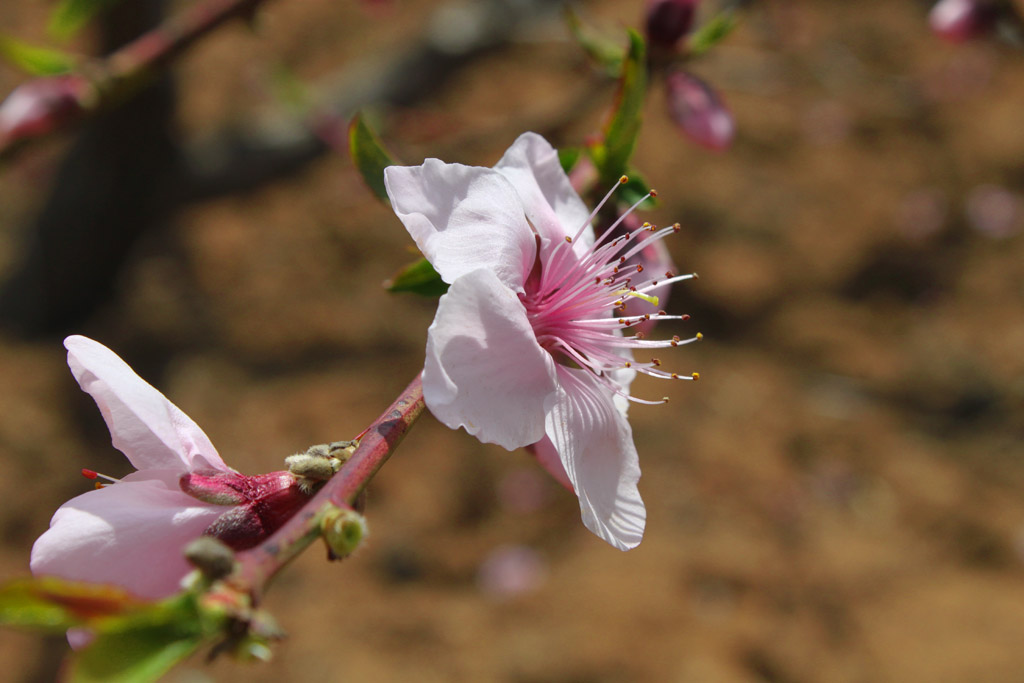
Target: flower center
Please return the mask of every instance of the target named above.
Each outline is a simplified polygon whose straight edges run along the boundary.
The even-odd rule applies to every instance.
[[[625,176],[609,191],[573,237],[569,237],[546,252],[539,250],[538,263],[521,296],[538,343],[560,362],[588,370],[614,392],[640,403],[661,403],[669,400],[651,401],[631,397],[614,373],[628,368],[657,378],[696,380],[700,374],[682,375],[660,370],[661,361],[653,357],[649,362],[634,362],[631,350],[673,347],[701,340],[700,332],[688,339],[647,340],[641,332],[626,334],[627,330],[645,321],[688,320],[689,315],[670,315],[658,308],[658,297],[652,294],[655,289],[698,277],[695,273],[678,275],[666,271],[663,276],[649,274],[642,253],[647,246],[681,230],[678,223],[661,230],[647,222],[633,231],[622,229],[623,223],[642,202],[657,195],[654,189],[623,213],[595,242],[580,253],[574,251],[573,246],[619,186],[629,180]],[[647,303],[654,312],[626,315],[627,301]]]

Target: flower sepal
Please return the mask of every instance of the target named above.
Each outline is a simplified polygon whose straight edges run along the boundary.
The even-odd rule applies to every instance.
[[[232,506],[210,524],[203,533],[218,539],[234,550],[244,550],[255,546],[283,525],[312,497],[314,490],[306,484],[306,480],[286,471],[250,476],[229,472],[199,471],[183,474],[179,480],[182,491],[202,501]]]

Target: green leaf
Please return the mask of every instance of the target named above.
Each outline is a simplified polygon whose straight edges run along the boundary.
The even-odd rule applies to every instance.
[[[615,74],[619,72],[627,51],[618,42],[602,36],[592,29],[584,26],[579,17],[571,8],[567,8],[565,12],[566,22],[571,34],[591,59],[604,68],[611,74]]]
[[[88,584],[68,581],[54,577],[38,577],[11,581],[0,586],[0,624],[58,633],[91,620],[138,609],[143,603],[118,587],[96,584]]]
[[[575,147],[569,147],[558,150],[559,161],[562,168],[566,174],[570,173],[578,161],[582,153],[582,149]]]
[[[131,614],[103,619],[89,625],[97,632],[94,640],[72,657],[67,679],[72,683],[142,683],[156,680],[206,642],[212,641],[223,626],[221,620],[204,618],[195,595],[183,594],[148,606]]]
[[[13,65],[34,76],[50,76],[68,73],[72,71],[77,61],[75,56],[58,50],[36,46],[5,36],[0,36],[0,56]]]
[[[590,148],[591,155],[599,171],[601,184],[608,187],[625,173],[639,134],[647,85],[646,61],[646,45],[639,33],[631,29],[629,33],[630,47],[622,66],[615,107],[604,129],[603,142]]]
[[[738,23],[735,13],[729,9],[716,15],[706,22],[690,36],[687,42],[687,48],[691,56],[698,56],[706,52],[727,36]]]
[[[48,30],[54,37],[65,39],[70,37],[87,23],[96,14],[115,4],[121,0],[61,0],[51,13],[48,24]]]
[[[448,291],[448,284],[444,282],[426,259],[422,258],[400,270],[391,280],[385,283],[385,287],[391,292],[410,292],[428,297],[439,297]]]
[[[377,136],[366,123],[362,114],[358,112],[352,119],[349,126],[349,146],[351,158],[368,186],[377,198],[385,202],[389,202],[384,182],[384,169],[389,165],[399,165],[385,148]]]

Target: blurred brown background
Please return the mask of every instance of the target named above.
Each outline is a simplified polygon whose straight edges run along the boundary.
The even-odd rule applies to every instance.
[[[675,289],[670,308],[695,320],[661,334],[704,332],[705,342],[662,357],[674,369],[701,372],[699,384],[635,383],[639,396],[671,395],[671,404],[631,409],[649,517],[645,541],[631,553],[616,552],[583,529],[574,499],[545,478],[524,452],[508,453],[424,418],[371,487],[367,513],[373,536],[353,560],[329,565],[313,547],[271,589],[267,606],[290,634],[268,666],[193,660],[169,676],[170,681],[504,681],[523,683],[650,681],[1024,681],[1024,247],[1021,191],[1024,186],[1024,54],[989,41],[948,47],[928,32],[926,2],[754,1],[737,31],[693,70],[718,88],[737,118],[734,148],[716,155],[687,144],[666,118],[661,87],[653,84],[635,162],[664,199],[650,220],[684,225],[669,245],[681,270],[698,270],[701,280]],[[0,551],[0,578],[26,574],[29,548],[59,503],[88,488],[82,466],[118,475],[128,472],[91,400],[79,391],[65,365],[61,336],[79,331],[111,347],[205,428],[227,462],[249,474],[278,469],[288,453],[358,433],[418,371],[434,302],[384,293],[379,283],[411,259],[411,242],[394,216],[372,198],[342,152],[302,147],[288,122],[301,119],[276,93],[306,82],[314,102],[326,90],[352,94],[436,27],[471,25],[475,5],[405,0],[375,10],[333,0],[268,2],[253,30],[229,26],[198,46],[173,71],[176,82],[114,126],[152,165],[107,172],[117,145],[100,132],[83,154],[88,195],[47,205],[72,136],[37,147],[0,172],[0,266],[7,279],[21,267],[30,233],[49,235],[37,272],[7,304],[13,325],[0,338]],[[556,14],[530,22],[496,47],[415,75],[417,87],[378,111],[385,140],[408,163],[428,156],[490,166],[520,131],[534,128],[559,145],[574,145],[598,129],[614,90],[587,63]],[[65,643],[7,631],[0,634],[0,661],[9,680],[50,681]],[[295,154],[294,165],[234,186],[229,160],[243,133]],[[602,0],[582,4],[582,15],[611,32],[641,24],[642,1]],[[6,2],[0,8],[2,32],[42,40],[46,4]],[[207,183],[187,192],[168,170],[188,168]],[[56,301],[39,278],[82,296]],[[126,245],[120,255],[82,247],[97,242]],[[4,66],[0,93],[23,80]],[[97,209],[87,197],[102,191],[117,200]],[[67,220],[70,214],[90,213],[92,224]],[[183,140],[190,156],[167,150]]]

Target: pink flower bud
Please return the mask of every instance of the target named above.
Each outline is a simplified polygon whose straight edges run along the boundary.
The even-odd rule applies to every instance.
[[[996,8],[990,3],[979,0],[939,0],[932,8],[929,14],[929,23],[934,33],[944,40],[953,43],[960,43],[986,34],[994,25],[997,13]]]
[[[668,76],[666,80],[669,115],[685,135],[697,144],[713,150],[725,150],[731,143],[735,129],[733,117],[714,90],[699,78],[685,71],[675,71]]]
[[[82,102],[83,96],[89,86],[85,79],[75,74],[35,79],[18,86],[0,105],[0,143],[10,143],[19,139],[40,136],[55,130],[81,115],[84,110]]]
[[[692,28],[697,5],[700,0],[649,0],[647,4],[645,23],[646,34],[649,42],[653,45],[671,48],[684,36],[689,33]]]

